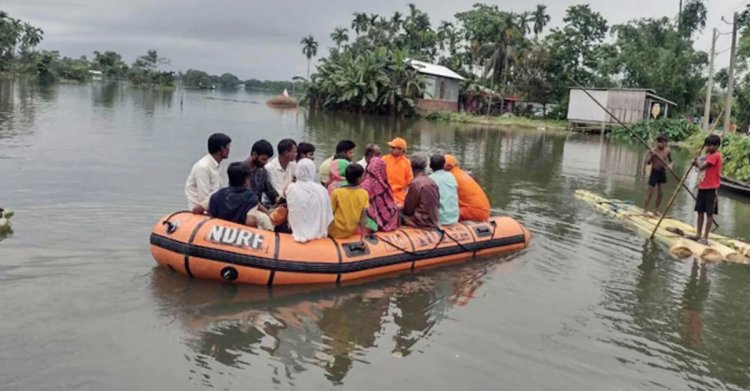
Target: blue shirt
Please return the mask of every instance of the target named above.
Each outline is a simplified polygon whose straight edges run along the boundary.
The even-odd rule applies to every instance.
[[[450,172],[443,170],[439,170],[430,174],[430,178],[437,184],[439,191],[439,199],[440,203],[439,208],[439,221],[440,225],[449,225],[456,224],[459,219],[458,186],[455,178]]]

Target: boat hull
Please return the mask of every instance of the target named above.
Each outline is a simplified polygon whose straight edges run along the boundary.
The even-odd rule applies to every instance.
[[[194,278],[260,285],[281,285],[337,283],[453,262],[465,261],[480,256],[521,250],[528,246],[531,236],[528,230],[515,220],[508,217],[495,217],[488,223],[465,222],[433,230],[405,228],[392,232],[371,234],[362,244],[357,236],[342,240],[327,238],[313,241],[303,244],[295,242],[290,235],[263,231],[221,220],[185,212],[180,212],[161,219],[154,227],[150,239],[151,252],[157,264]]]
[[[743,196],[750,197],[750,184],[745,183],[737,181],[731,179],[726,177],[721,177],[721,189],[735,193]]]

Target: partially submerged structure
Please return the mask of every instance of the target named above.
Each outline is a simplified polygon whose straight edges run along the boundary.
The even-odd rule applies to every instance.
[[[657,95],[653,89],[631,88],[592,88],[586,90],[603,106],[624,124],[638,123],[648,118],[668,118],[670,107],[676,107],[675,103]],[[570,125],[598,125],[604,128],[610,126],[619,126],[618,122],[608,114],[590,97],[581,88],[571,88],[567,116]]]
[[[454,112],[458,111],[458,103],[460,87],[460,81],[465,79],[460,75],[446,67],[415,60],[409,60],[409,64],[423,76],[425,83],[425,88],[423,98],[419,99],[417,103],[417,111],[421,114],[426,114],[437,111],[445,111]]]

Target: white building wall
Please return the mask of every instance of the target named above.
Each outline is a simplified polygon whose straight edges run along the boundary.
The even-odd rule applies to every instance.
[[[600,107],[583,91],[579,89],[571,89],[568,110],[568,121],[573,122],[584,122],[601,123],[608,122],[610,119],[604,110]],[[603,105],[607,105],[609,95],[609,91],[605,90],[593,90],[588,92],[598,101]]]

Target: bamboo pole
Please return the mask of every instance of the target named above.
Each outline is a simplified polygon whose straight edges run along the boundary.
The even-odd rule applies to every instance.
[[[661,215],[649,238],[652,241],[656,233],[662,222],[671,208],[678,194],[680,189],[688,176],[694,165],[692,162],[687,169],[685,173],[681,179],[679,184],[672,195],[664,211]],[[712,134],[719,122],[719,118],[723,115],[723,110],[722,110],[708,133],[709,135]],[[700,148],[696,155],[699,156],[702,152],[705,146],[705,144],[700,147]]]

